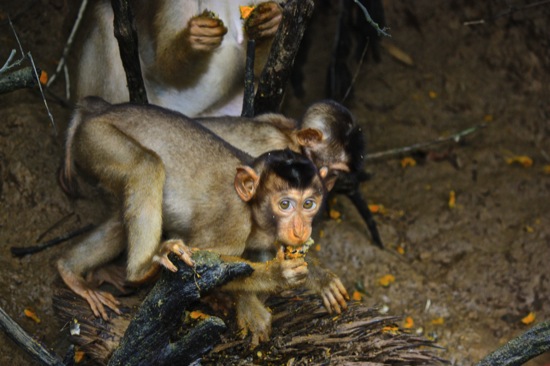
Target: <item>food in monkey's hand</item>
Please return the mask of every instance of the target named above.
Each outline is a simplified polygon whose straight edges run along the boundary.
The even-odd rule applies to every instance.
[[[218,15],[214,12],[207,9],[206,9],[198,16],[202,18],[219,19]]]
[[[256,7],[252,6],[239,6],[240,13],[241,15],[241,19],[246,20],[250,15],[254,9]]]
[[[314,240],[310,237],[302,246],[285,246],[284,249],[284,259],[287,260],[291,259],[304,258],[308,251],[310,247],[314,244]]]

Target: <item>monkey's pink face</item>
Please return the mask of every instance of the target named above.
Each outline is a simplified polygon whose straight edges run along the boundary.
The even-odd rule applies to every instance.
[[[271,197],[271,205],[272,211],[277,221],[277,238],[278,242],[286,246],[301,246],[310,238],[312,230],[312,221],[320,209],[323,197],[317,190],[310,188],[304,190],[292,189],[280,192]]]

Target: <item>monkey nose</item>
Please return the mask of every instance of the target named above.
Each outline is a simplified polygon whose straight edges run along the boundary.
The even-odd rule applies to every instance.
[[[304,225],[303,221],[301,218],[297,218],[294,223],[293,228],[292,235],[293,233],[293,238],[292,238],[296,243],[297,244],[302,244],[308,239],[309,239],[311,233],[307,225]]]

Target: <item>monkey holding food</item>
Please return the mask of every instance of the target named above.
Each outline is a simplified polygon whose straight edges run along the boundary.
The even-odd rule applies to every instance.
[[[282,10],[278,1],[256,3],[251,13],[245,19],[241,19],[240,5],[250,5],[242,0],[139,0],[130,2],[135,18],[141,67],[149,102],[175,110],[192,117],[199,115],[240,115],[244,90],[244,73],[246,54],[246,39],[256,39],[256,76],[260,73],[267,58],[271,43],[282,17]],[[76,101],[90,95],[99,96],[112,103],[127,102],[129,98],[126,78],[113,28],[113,12],[110,0],[100,0],[91,5],[85,13],[70,67],[73,74]]]
[[[269,339],[270,314],[256,294],[266,294],[303,284],[309,274],[304,258],[284,260],[284,246],[302,246],[310,237],[312,220],[321,206],[325,191],[322,179],[327,177],[328,168],[317,169],[308,158],[288,150],[272,151],[254,159],[233,147],[206,129],[181,114],[153,106],[139,106],[128,104],[112,105],[99,98],[90,97],[83,100],[73,117],[68,131],[65,166],[62,174],[70,188],[74,170],[96,179],[116,199],[116,208],[111,217],[58,260],[58,269],[63,280],[74,292],[86,299],[95,315],[108,319],[105,306],[119,313],[118,302],[112,294],[94,288],[83,279],[87,273],[110,261],[127,250],[127,279],[135,283],[151,277],[161,266],[173,271],[177,270],[167,255],[172,252],[189,265],[193,265],[189,247],[212,250],[223,255],[225,260],[243,260],[239,257],[247,249],[269,250],[276,242],[282,244],[275,259],[269,263],[250,263],[254,270],[251,276],[230,282],[222,289],[243,295],[237,302],[237,319],[253,336],[253,342]],[[329,277],[328,282],[320,285],[332,292],[329,308],[337,311],[346,306],[347,293],[337,278]],[[168,240],[160,240],[163,230],[167,234]]]

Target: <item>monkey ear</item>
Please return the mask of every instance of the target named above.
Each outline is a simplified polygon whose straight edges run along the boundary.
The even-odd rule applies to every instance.
[[[327,191],[331,191],[335,184],[338,176],[336,174],[329,176],[329,171],[328,167],[321,167],[319,170],[319,174],[322,179],[324,184]]]
[[[234,185],[238,195],[243,201],[247,202],[251,200],[254,196],[257,188],[259,184],[260,179],[256,172],[251,167],[247,166],[241,166],[237,168],[237,172],[235,178]]]
[[[322,141],[323,135],[321,131],[317,129],[311,128],[305,128],[297,131],[297,141],[299,145],[306,147],[312,147],[316,145]]]

